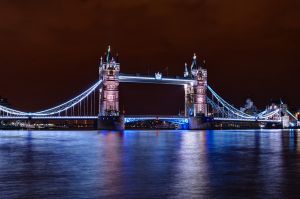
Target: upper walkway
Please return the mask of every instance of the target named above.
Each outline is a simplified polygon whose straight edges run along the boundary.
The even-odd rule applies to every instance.
[[[119,77],[119,81],[121,82],[140,83],[144,83],[161,84],[180,85],[192,84],[195,80],[194,79],[180,78],[181,77],[174,78],[168,77],[144,76],[136,75],[124,74],[120,74]]]

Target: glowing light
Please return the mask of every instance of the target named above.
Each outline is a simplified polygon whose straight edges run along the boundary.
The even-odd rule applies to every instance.
[[[124,122],[127,123],[141,121],[154,120],[158,120],[167,121],[172,123],[183,124],[188,124],[188,118],[184,117],[165,117],[149,116],[127,116],[129,117],[125,117]]]
[[[47,115],[53,115],[64,111],[78,104],[93,92],[102,82],[102,80],[100,80],[90,88],[89,89],[85,91],[81,94],[74,98],[62,104],[52,108],[42,111],[31,114],[33,115],[42,115],[40,116]]]
[[[157,80],[161,80],[162,78],[162,74],[158,72],[156,73],[155,74],[155,79]]]
[[[4,116],[0,116],[1,119],[26,119],[30,118],[37,119],[97,119],[97,116],[53,116],[56,114],[60,113],[69,109],[79,104],[85,99],[93,92],[102,84],[102,79],[88,89],[83,92],[79,95],[68,101],[64,103],[49,109],[37,112],[24,112],[13,109],[0,105],[0,111],[8,115]],[[215,120],[230,121],[250,121],[277,122],[281,122],[281,116],[279,115],[281,108],[273,109],[272,111],[267,109],[260,113],[256,115],[250,115],[243,112],[237,109],[231,105],[223,99],[208,85],[207,86],[208,90],[212,93],[213,97],[218,101],[218,105],[207,97],[208,103],[215,109],[221,112],[226,115],[227,114],[227,118],[214,118]],[[156,82],[168,84],[184,85],[184,88],[187,89],[189,85],[193,86],[195,81],[194,79],[163,78],[162,77],[161,73],[156,73],[154,77],[133,76],[127,75],[119,75],[119,81],[122,82],[151,83],[156,83]],[[157,119],[171,122],[180,124],[184,124],[188,123],[188,118],[182,117],[168,117],[146,116],[141,117],[135,116],[137,117],[126,117],[124,122],[129,122],[136,121]],[[287,110],[287,113],[291,116],[297,121],[299,121],[297,117],[299,114],[295,116]],[[277,119],[269,119],[274,117],[275,115]],[[223,107],[218,106],[220,102]],[[230,114],[225,112],[225,108]]]
[[[210,86],[207,86],[209,90],[218,101],[228,110],[234,114],[243,118],[250,118],[254,119],[256,117],[247,114],[237,109],[231,105],[229,104],[224,100],[215,92],[214,91]]]
[[[156,80],[158,80],[154,77],[137,76],[125,75],[120,75],[119,77],[119,81],[121,82],[125,82],[142,83],[158,83]],[[196,81],[192,79],[188,79],[170,78],[164,78],[162,77],[159,82],[160,83],[169,84],[179,85],[188,84],[191,82],[192,82]]]
[[[99,81],[91,87],[76,97],[62,104],[57,106],[43,111],[30,113],[31,112],[23,112],[8,108],[0,105],[0,110],[6,113],[17,116],[42,116],[53,115],[64,111],[71,108],[79,103],[93,92],[102,82],[102,80]]]

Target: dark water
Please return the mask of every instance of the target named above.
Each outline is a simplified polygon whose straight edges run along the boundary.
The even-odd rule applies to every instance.
[[[264,131],[126,131],[122,133],[102,131],[32,131],[0,131],[0,198],[102,198],[244,198],[300,198],[300,132],[293,131],[268,130]]]

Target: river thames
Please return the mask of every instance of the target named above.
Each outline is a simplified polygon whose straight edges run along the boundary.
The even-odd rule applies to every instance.
[[[300,131],[280,130],[233,130],[219,131],[126,131],[122,132],[96,131],[0,131],[0,199],[9,198],[104,198],[198,198],[300,198]]]

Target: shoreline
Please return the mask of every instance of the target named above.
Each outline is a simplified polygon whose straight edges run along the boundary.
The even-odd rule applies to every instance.
[[[199,129],[176,129],[156,128],[130,128],[122,130],[97,129],[87,128],[81,128],[83,129],[75,128],[67,128],[47,129],[36,129],[14,128],[10,128],[4,129],[0,128],[0,131],[116,131],[120,132],[125,131],[152,131],[156,130],[161,131],[212,131],[210,130],[214,131],[221,130],[219,131],[236,130],[243,130],[241,131],[250,130],[300,130],[299,126],[298,128],[219,128]]]

